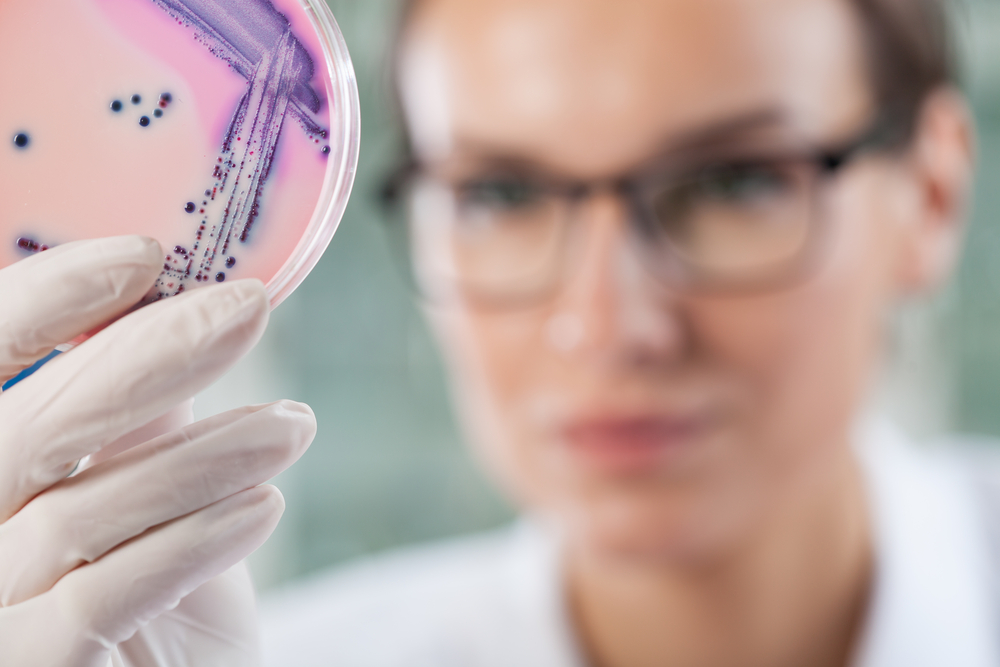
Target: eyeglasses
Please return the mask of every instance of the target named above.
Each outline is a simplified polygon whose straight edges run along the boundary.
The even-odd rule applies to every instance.
[[[394,176],[384,194],[388,201],[404,200],[408,205],[408,244],[415,280],[423,293],[434,300],[456,296],[496,305],[525,303],[548,295],[563,281],[572,262],[573,238],[582,207],[589,198],[602,191],[614,192],[626,203],[634,245],[651,275],[676,290],[732,293],[774,289],[797,281],[809,268],[823,236],[824,216],[821,210],[821,186],[865,150],[885,146],[887,134],[879,122],[849,141],[831,150],[769,151],[672,160],[619,178],[596,181],[561,180],[517,169],[493,168],[465,173],[410,164]]]

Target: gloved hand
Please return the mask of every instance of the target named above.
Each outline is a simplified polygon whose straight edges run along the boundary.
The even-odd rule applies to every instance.
[[[256,343],[268,322],[268,302],[259,281],[242,281],[196,290],[131,313],[0,395],[0,666],[57,667],[253,665],[257,662],[253,591],[241,561],[267,539],[284,508],[278,490],[261,484],[293,463],[316,434],[310,408],[287,401],[233,411],[161,436],[108,457],[106,448],[134,430],[154,421],[213,382]],[[0,270],[0,385],[52,349],[119,316],[137,303],[154,283],[163,261],[159,246],[149,239],[123,237],[67,244]],[[67,479],[78,459],[105,451],[104,460]]]

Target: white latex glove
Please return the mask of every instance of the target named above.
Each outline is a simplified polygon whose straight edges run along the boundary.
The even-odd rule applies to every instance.
[[[277,489],[260,485],[298,459],[315,435],[315,419],[307,406],[286,402],[235,410],[128,448],[138,437],[122,437],[159,418],[159,428],[184,420],[185,407],[163,416],[214,381],[257,342],[269,318],[267,299],[259,281],[241,281],[194,291],[147,307],[126,316],[0,395],[0,666],[55,667],[254,665],[258,661],[253,591],[241,561],[267,539],[284,508]],[[163,258],[156,242],[136,237],[122,237],[60,246],[0,271],[0,385],[54,347],[125,313],[153,286]],[[65,479],[77,460],[106,450],[102,460],[73,478]]]

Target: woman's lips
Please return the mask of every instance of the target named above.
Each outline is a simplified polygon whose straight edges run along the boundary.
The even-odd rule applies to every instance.
[[[609,472],[626,473],[638,473],[661,467],[693,447],[707,433],[712,421],[703,416],[668,417],[658,416],[635,416],[582,419],[569,422],[561,431],[562,439],[570,451],[589,465]]]

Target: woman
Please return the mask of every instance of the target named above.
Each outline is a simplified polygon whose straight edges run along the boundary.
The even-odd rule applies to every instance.
[[[422,0],[411,5],[401,39],[398,81],[415,159],[392,187],[409,202],[415,271],[451,372],[454,395],[471,441],[488,471],[530,519],[513,531],[403,554],[307,584],[274,604],[266,621],[269,664],[602,666],[995,665],[1000,659],[988,529],[999,517],[980,497],[970,464],[930,462],[890,426],[864,416],[866,399],[884,351],[885,319],[899,301],[932,290],[946,280],[956,255],[970,180],[972,131],[964,103],[954,89],[940,5],[929,0],[698,0]]]

